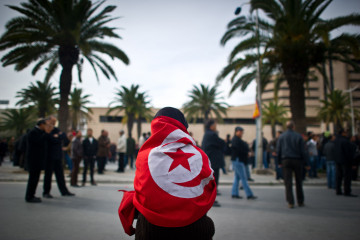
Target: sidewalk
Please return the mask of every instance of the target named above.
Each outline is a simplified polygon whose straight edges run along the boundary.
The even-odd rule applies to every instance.
[[[118,173],[114,171],[118,168],[117,167],[116,163],[108,163],[106,166],[106,170],[104,174],[100,175],[96,173],[94,177],[96,182],[102,184],[132,184],[135,174],[135,170],[128,169],[125,173]],[[21,168],[12,166],[7,157],[5,161],[0,168],[0,182],[27,182],[28,178],[28,173]],[[249,182],[250,185],[283,185],[283,181],[275,180],[275,175],[264,175],[252,174],[251,176],[254,180],[254,182]],[[320,178],[312,179],[307,178],[304,182],[304,185],[319,186],[326,186],[326,179],[325,175],[320,175]],[[226,175],[221,172],[220,175],[220,185],[232,185],[234,176],[234,172],[229,172]],[[353,180],[352,185],[356,186],[360,186],[360,181],[354,182]],[[67,176],[69,175],[69,171],[65,169],[66,180],[70,180]],[[81,183],[82,175],[82,170],[80,170],[79,176],[79,180]],[[40,180],[42,181],[43,177],[41,176]],[[53,181],[55,181],[55,177],[53,177]]]

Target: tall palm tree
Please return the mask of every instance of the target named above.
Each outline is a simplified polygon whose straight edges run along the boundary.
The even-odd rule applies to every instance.
[[[90,119],[91,118],[89,114],[89,113],[93,113],[91,109],[85,105],[91,103],[89,99],[90,95],[84,95],[82,89],[74,88],[72,92],[70,94],[70,106],[71,125],[73,129],[78,129],[81,119],[86,118],[86,119]]]
[[[0,129],[4,131],[14,131],[17,139],[18,136],[19,137],[25,133],[27,129],[33,127],[36,121],[35,115],[34,115],[32,110],[24,108],[20,109],[9,109],[3,112],[1,117],[0,118]]]
[[[109,14],[115,10],[116,6],[107,6],[100,11],[100,6],[106,1],[98,1],[94,3],[89,0],[29,0],[20,4],[21,6],[8,5],[9,8],[21,14],[20,16],[9,20],[6,26],[6,32],[0,37],[0,50],[10,49],[2,58],[3,66],[15,65],[15,71],[20,71],[27,67],[32,63],[36,63],[32,70],[32,74],[35,74],[44,64],[48,63],[45,81],[48,81],[56,71],[60,65],[62,69],[60,77],[60,87],[59,129],[66,131],[69,113],[68,101],[72,80],[72,70],[75,65],[78,71],[79,81],[81,81],[81,73],[83,68],[84,58],[91,66],[95,73],[97,80],[99,80],[97,71],[100,69],[106,78],[114,77],[116,79],[115,71],[102,56],[101,54],[106,54],[112,59],[118,59],[128,65],[129,60],[125,53],[116,46],[101,40],[105,38],[111,38],[120,39],[120,36],[115,33],[116,28],[105,26],[110,22],[118,18],[112,18]]]
[[[283,104],[279,104],[279,102],[277,101],[272,101],[267,104],[264,104],[262,108],[262,120],[264,124],[270,124],[271,128],[272,138],[275,139],[276,131],[276,125],[279,124],[283,126],[284,126],[287,119],[288,110]]]
[[[344,127],[344,123],[352,118],[351,117],[350,100],[348,94],[344,94],[341,90],[335,90],[327,95],[327,100],[320,100],[323,106],[319,108],[318,117],[327,124],[331,122],[334,123],[334,132],[337,132],[337,130]],[[354,108],[356,116],[359,112]]]
[[[259,19],[259,25],[260,33],[258,39],[246,39],[241,41],[231,54],[230,63],[235,64],[238,59],[242,59],[239,55],[253,49],[259,45],[265,49],[261,57],[272,65],[278,67],[284,76],[289,86],[290,94],[291,115],[299,132],[306,132],[305,99],[305,83],[309,76],[309,69],[323,62],[327,53],[327,43],[330,38],[330,33],[340,27],[351,24],[359,25],[360,21],[360,14],[355,14],[338,17],[327,20],[322,19],[321,15],[331,2],[330,0],[251,0],[251,11],[256,9],[263,10],[266,14],[268,20]],[[359,48],[359,36],[355,34],[343,34],[333,40],[338,43],[331,46],[337,48],[342,54],[337,56],[341,61],[350,62],[350,53],[357,54],[359,51],[352,51]],[[228,29],[223,38],[225,44],[227,40],[242,36],[250,31],[254,32],[253,27],[253,21],[249,21],[244,17],[239,17],[229,23]],[[241,71],[242,65],[239,70],[234,67],[234,71]],[[259,44],[252,43],[254,40]],[[247,41],[253,44],[246,44]]]
[[[128,88],[124,86],[117,90],[115,99],[108,106],[115,105],[109,109],[107,115],[115,110],[117,115],[120,111],[124,111],[125,114],[122,120],[123,124],[127,124],[128,134],[131,135],[134,122],[137,120],[140,125],[143,117],[147,118],[149,113],[149,109],[146,104],[150,103],[146,100],[146,94],[143,92],[139,92],[139,85],[133,85]],[[141,133],[141,126],[139,131],[139,124],[138,127],[138,137]]]
[[[190,97],[190,101],[187,102],[183,105],[184,113],[188,121],[196,122],[198,118],[202,118],[204,122],[204,128],[205,130],[205,125],[208,120],[212,117],[216,117],[217,120],[221,122],[222,118],[221,114],[226,115],[228,104],[224,102],[218,102],[223,98],[219,96],[220,92],[217,91],[217,85],[211,86],[213,87],[203,85],[205,84],[200,84],[200,86],[194,85],[192,90],[189,91],[188,97]]]
[[[51,84],[44,82],[36,81],[36,84],[31,83],[29,87],[18,91],[16,97],[21,99],[15,104],[23,107],[27,106],[35,111],[38,117],[41,118],[45,117],[45,116],[53,114],[56,110],[55,104],[59,103],[58,102],[56,88],[51,86]]]
[[[138,93],[137,100],[138,106],[136,111],[137,113],[135,114],[137,125],[137,138],[139,139],[141,135],[142,129],[142,123],[143,119],[148,120],[146,121],[151,122],[152,117],[153,118],[150,106],[149,107],[150,102],[146,93],[144,92],[140,93]]]

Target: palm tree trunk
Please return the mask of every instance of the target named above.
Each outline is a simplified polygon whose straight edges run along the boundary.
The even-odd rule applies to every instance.
[[[296,131],[301,133],[305,133],[307,124],[306,123],[306,116],[305,111],[306,113],[305,102],[305,89],[304,85],[307,74],[307,72],[304,73],[300,71],[291,72],[284,69],[284,73],[288,83],[290,92],[290,102],[292,119],[294,122]]]
[[[68,123],[69,117],[69,110],[68,101],[71,88],[72,80],[72,70],[73,66],[77,63],[79,56],[79,49],[74,46],[70,45],[59,46],[58,54],[59,56],[59,61],[62,67],[62,70],[60,78],[60,103],[58,115],[59,121],[59,129],[66,133],[67,130]]]
[[[204,124],[203,122],[204,126],[204,133],[206,130],[206,125],[209,119],[209,111],[205,111],[204,116]]]
[[[276,135],[276,124],[271,124],[271,127],[272,139],[275,139]]]
[[[59,123],[59,129],[64,132],[66,132],[68,128],[69,110],[68,101],[71,88],[72,78],[72,69],[73,65],[67,64],[66,63],[63,67],[60,78],[60,104],[58,113]]]
[[[134,122],[135,119],[133,114],[129,114],[128,116],[127,127],[128,131],[128,135],[131,136],[132,134],[132,130]]]
[[[140,125],[142,125],[141,118],[140,116],[137,120],[137,139],[139,139],[141,135],[142,126]]]

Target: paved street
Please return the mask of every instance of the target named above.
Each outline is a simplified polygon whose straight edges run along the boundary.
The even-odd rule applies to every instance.
[[[306,208],[288,209],[284,199],[284,188],[280,186],[252,186],[254,193],[260,198],[255,201],[249,201],[244,199],[236,200],[230,198],[230,186],[220,186],[221,195],[217,198],[223,207],[210,209],[209,216],[214,220],[216,229],[215,239],[229,240],[236,239],[324,239],[359,239],[360,233],[360,198],[348,198],[341,196],[335,196],[334,192],[322,186],[305,186]],[[42,239],[46,240],[67,239],[99,239],[103,240],[110,239],[134,239],[124,234],[117,215],[117,209],[123,195],[116,190],[131,187],[131,184],[100,184],[94,187],[90,186],[82,188],[71,188],[72,192],[76,193],[76,197],[61,197],[54,182],[52,192],[54,199],[43,199],[42,204],[29,204],[24,201],[24,194],[26,186],[24,182],[16,183],[0,182],[0,225],[1,239],[8,240],[23,240]],[[41,196],[42,184],[38,185],[37,196]],[[355,187],[353,192],[360,195],[360,187]]]

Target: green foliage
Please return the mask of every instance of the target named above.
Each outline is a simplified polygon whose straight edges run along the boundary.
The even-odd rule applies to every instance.
[[[5,131],[11,131],[15,132],[17,138],[18,137],[19,137],[25,133],[27,129],[31,128],[35,125],[36,121],[35,119],[36,119],[33,111],[29,109],[21,108],[23,109],[9,109],[3,112],[1,117],[0,124],[0,130]]]
[[[327,101],[321,100],[323,106],[319,108],[318,116],[320,120],[324,121],[326,124],[333,123],[337,127],[335,128],[340,128],[344,127],[344,122],[351,119],[350,101],[348,93],[344,93],[340,90],[335,90],[327,95]],[[357,109],[354,110],[355,115],[359,115]]]
[[[85,118],[87,119],[91,119],[89,113],[92,113],[92,110],[86,106],[87,104],[91,103],[89,99],[90,95],[84,95],[82,89],[74,88],[74,89],[70,94],[70,106],[69,104],[71,120],[72,128],[77,130],[81,119]]]
[[[287,120],[287,116],[289,111],[283,104],[279,104],[278,101],[272,101],[268,103],[270,104],[263,104],[262,109],[262,118],[263,124],[270,124],[271,126],[273,140],[275,137],[275,126],[278,124],[284,126]]]
[[[51,86],[52,85],[44,82],[36,81],[37,84],[31,83],[29,87],[18,91],[16,97],[21,99],[15,104],[23,107],[26,106],[37,113],[35,114],[40,118],[55,113],[56,109],[55,105],[58,103],[58,99],[57,95],[56,88]]]
[[[210,117],[215,117],[220,123],[223,120],[221,114],[226,115],[227,108],[229,105],[224,102],[218,102],[223,98],[219,96],[220,92],[217,91],[217,84],[212,87],[201,84],[198,86],[194,85],[192,90],[190,90],[188,96],[191,99],[183,105],[184,113],[188,121],[196,121],[196,119],[200,118],[204,119],[204,125],[209,118]]]
[[[10,49],[10,51],[2,57],[3,66],[15,65],[15,70],[20,71],[27,67],[32,63],[36,63],[32,70],[32,74],[36,74],[44,64],[48,63],[46,79],[47,82],[57,69],[59,64],[63,65],[66,61],[70,62],[79,58],[79,53],[83,56],[78,63],[76,60],[73,64],[79,63],[77,66],[80,73],[84,59],[88,61],[92,67],[98,80],[98,69],[102,72],[106,78],[114,77],[116,79],[115,72],[98,53],[102,53],[109,56],[112,59],[118,59],[128,65],[129,60],[125,53],[115,46],[101,40],[105,38],[112,38],[121,39],[121,37],[115,33],[116,28],[110,28],[105,25],[118,18],[111,18],[109,14],[115,10],[116,6],[107,6],[98,13],[100,6],[106,1],[101,1],[94,3],[88,0],[31,0],[20,4],[21,6],[8,5],[6,6],[22,15],[9,20],[6,26],[6,32],[1,36],[0,43],[0,50]],[[67,47],[67,51],[71,51],[71,47],[75,48],[79,50],[72,59],[60,59],[62,55],[60,49],[62,47]]]
[[[100,9],[106,0],[93,2],[89,0],[29,0],[20,4],[20,6],[10,5],[6,6],[17,12],[20,16],[10,19],[5,26],[6,30],[0,39],[0,50],[8,50],[1,59],[3,66],[15,65],[15,71],[20,71],[34,64],[31,74],[35,75],[45,64],[47,72],[44,81],[48,82],[61,64],[62,69],[60,80],[59,123],[59,128],[65,131],[67,128],[67,124],[69,115],[68,108],[68,103],[72,80],[72,67],[77,67],[79,80],[81,83],[81,75],[85,62],[89,63],[93,70],[98,81],[99,81],[98,70],[108,79],[112,77],[117,79],[114,69],[108,64],[108,60],[105,57],[119,60],[125,64],[129,64],[129,60],[126,54],[115,45],[107,42],[103,39],[122,39],[119,35],[115,33],[116,28],[106,26],[111,22],[117,19],[110,16],[117,6],[110,5]]]
[[[150,107],[149,106],[150,102],[146,93],[147,92],[139,92],[139,85],[131,85],[130,89],[122,85],[120,89],[117,89],[116,96],[114,100],[109,105],[110,108],[107,113],[108,114],[115,111],[116,115],[123,111],[125,112],[125,116],[123,118],[123,124],[127,123],[128,129],[129,134],[131,134],[134,121],[138,119],[138,137],[141,133],[141,119],[144,118],[148,120],[152,119]]]
[[[359,66],[350,56],[359,56],[360,50],[360,39],[359,34],[343,34],[332,39],[330,37],[331,32],[345,25],[360,25],[360,14],[353,14],[325,20],[320,16],[332,1],[328,0],[251,0],[251,13],[255,10],[261,10],[265,12],[267,20],[259,18],[259,31],[257,36],[255,20],[251,17],[240,16],[230,22],[226,32],[221,40],[221,44],[225,45],[230,40],[241,36],[241,40],[229,56],[229,63],[218,77],[218,81],[224,79],[228,74],[232,74],[231,80],[233,85],[232,92],[236,88],[243,90],[248,86],[248,82],[255,79],[254,70],[257,61],[260,57],[260,68],[267,68],[270,75],[279,72],[283,75],[289,85],[290,95],[291,112],[299,132],[304,132],[306,127],[305,114],[305,90],[304,85],[309,78],[310,68],[321,66],[325,59],[330,57],[350,64],[355,68]],[[260,77],[263,89],[265,86],[267,77],[262,70]],[[254,53],[259,45],[262,52],[260,56]]]

